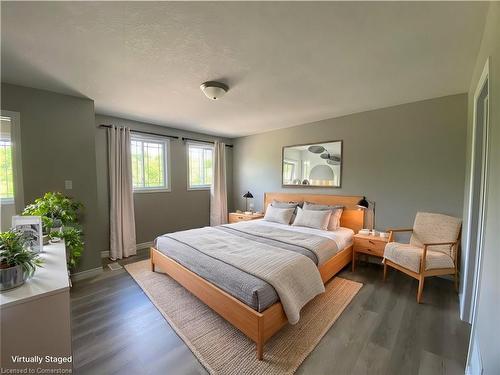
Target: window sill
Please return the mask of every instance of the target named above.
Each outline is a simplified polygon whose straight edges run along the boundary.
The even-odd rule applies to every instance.
[[[136,193],[142,194],[143,193],[166,193],[171,192],[171,189],[164,189],[159,188],[155,189],[141,189],[133,190],[134,195]]]
[[[15,202],[14,198],[0,198],[0,204],[3,205],[14,205],[15,203]]]
[[[188,187],[187,191],[195,191],[206,190],[210,190],[211,188],[211,186],[201,186],[197,187]]]

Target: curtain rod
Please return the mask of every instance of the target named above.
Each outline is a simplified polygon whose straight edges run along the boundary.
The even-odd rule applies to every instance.
[[[190,141],[202,143],[213,144],[215,143],[212,141],[200,140],[191,138],[183,137],[182,136],[182,140],[185,141]],[[225,144],[226,147],[233,148],[233,145],[231,144]]]
[[[150,132],[135,130],[131,130],[133,129],[129,130],[133,133],[137,133],[141,134],[152,135],[156,136],[169,138],[174,139],[179,139],[179,137],[177,136],[168,135]],[[113,126],[111,125],[102,124],[98,126],[100,127],[98,128],[110,128]]]

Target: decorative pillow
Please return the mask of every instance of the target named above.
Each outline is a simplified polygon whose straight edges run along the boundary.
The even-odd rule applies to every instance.
[[[331,216],[332,212],[331,210],[306,210],[299,207],[297,209],[297,214],[295,220],[292,225],[297,226],[309,227],[323,230],[327,230],[329,221]]]
[[[278,208],[271,205],[273,204],[269,204],[265,213],[264,220],[289,225],[294,212],[295,208]]]
[[[324,211],[328,210],[332,212],[328,226],[328,230],[331,231],[338,229],[340,226],[340,220],[344,207],[340,205],[324,205],[306,202],[304,202],[304,210],[320,211]]]
[[[303,203],[304,202],[292,202],[294,201],[286,202],[274,200],[273,200],[271,204],[273,207],[280,208],[294,208],[294,210],[293,214],[291,218],[291,223],[293,223],[295,219],[297,211],[297,207],[302,207]]]

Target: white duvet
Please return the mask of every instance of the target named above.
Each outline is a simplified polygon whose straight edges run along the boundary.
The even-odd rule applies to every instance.
[[[352,244],[353,240],[354,231],[348,228],[341,227],[334,231],[329,231],[306,227],[295,226],[282,224],[274,222],[270,222],[263,219],[259,219],[254,221],[262,225],[266,225],[282,229],[321,236],[334,240],[337,245],[339,251]]]

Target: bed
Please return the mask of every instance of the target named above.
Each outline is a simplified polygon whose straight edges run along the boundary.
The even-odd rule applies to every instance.
[[[293,227],[259,220],[227,225],[215,228],[202,228],[190,231],[178,232],[158,237],[151,249],[151,267],[154,272],[158,268],[174,279],[256,343],[257,359],[262,360],[264,343],[289,321],[293,324],[298,320],[301,306],[297,306],[287,295],[296,293],[293,289],[304,290],[313,285],[310,297],[319,294],[318,283],[322,286],[352,260],[352,234],[363,227],[363,211],[357,210],[355,205],[362,197],[323,195],[276,193],[265,193],[264,208],[273,201],[306,201],[319,204],[340,205],[345,206],[340,222],[341,228],[331,232],[301,227]],[[283,277],[288,283],[262,277],[259,273],[247,272],[234,260],[250,262],[245,255],[253,253],[252,267],[274,269],[283,266]],[[254,253],[261,254],[256,260]],[[320,281],[313,282],[314,277]],[[293,270],[287,263],[294,266]]]

